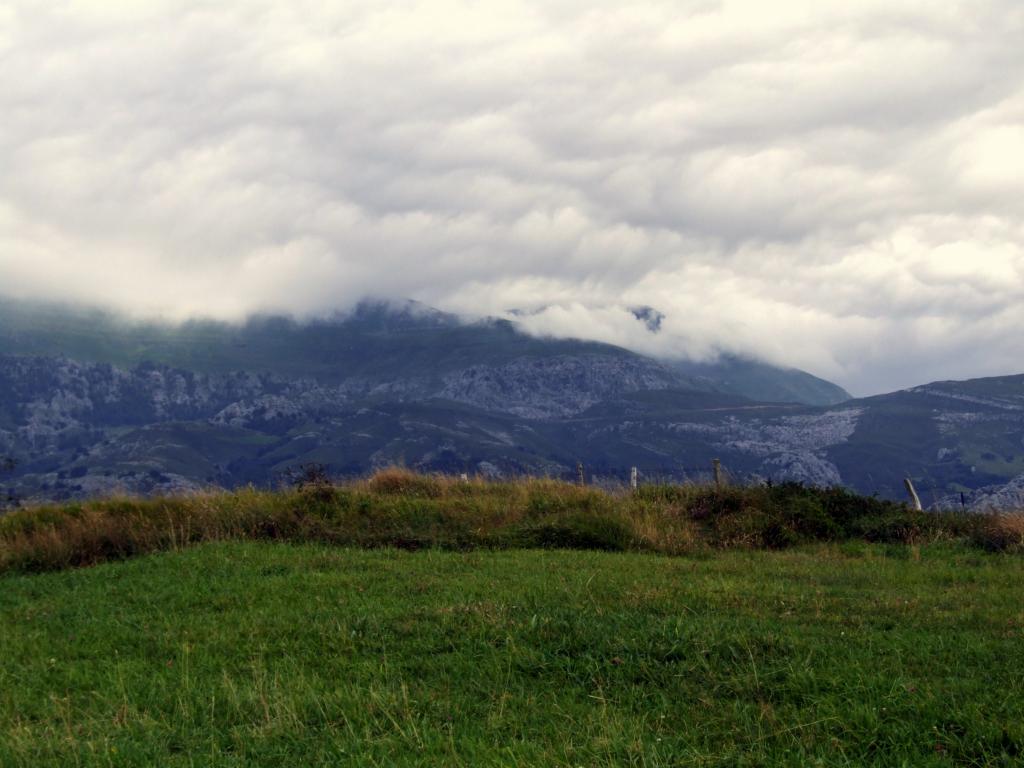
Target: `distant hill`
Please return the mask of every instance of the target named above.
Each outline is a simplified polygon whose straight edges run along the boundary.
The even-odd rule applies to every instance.
[[[901,498],[903,476],[913,476],[927,503],[981,506],[1024,485],[1024,376],[940,383],[873,398],[850,400],[840,388],[807,374],[728,357],[706,365],[663,362],[603,343],[530,337],[505,320],[470,322],[414,304],[365,303],[348,315],[307,323],[273,317],[255,318],[241,325],[197,321],[180,326],[128,322],[103,312],[0,303],[0,455],[16,458],[17,466],[0,479],[0,491],[32,499],[59,499],[122,490],[145,493],[245,484],[272,485],[298,463],[319,462],[338,475],[355,475],[396,462],[427,471],[572,476],[579,460],[596,481],[622,482],[633,465],[647,478],[700,479],[716,457],[739,479],[794,479],[820,485],[843,484],[862,492]]]
[[[812,405],[833,405],[852,399],[851,395],[840,386],[798,369],[782,368],[731,355],[723,355],[715,362],[698,362],[686,361],[673,363],[672,368],[687,378],[705,379],[713,383],[717,390],[761,401],[805,404]]]
[[[202,319],[182,323],[134,322],[105,311],[0,300],[0,355],[65,357],[80,362],[107,363],[125,367],[149,363],[201,373],[247,372],[313,379],[330,384],[356,380],[381,383],[439,381],[452,372],[468,371],[481,376],[485,370],[499,369],[510,375],[527,370],[559,369],[551,361],[570,358],[602,362],[595,374],[612,390],[677,388],[738,395],[753,400],[825,405],[849,399],[849,395],[837,386],[801,371],[779,368],[730,356],[715,363],[661,362],[613,345],[575,339],[538,338],[521,332],[512,322],[495,318],[469,322],[416,303],[361,302],[351,313],[303,322],[280,316],[256,316],[239,325]],[[616,385],[606,368],[614,363],[644,383]]]
[[[158,322],[134,322],[106,311],[0,301],[0,353],[11,355],[63,356],[82,362],[100,362],[131,366],[146,362],[205,373],[241,371],[308,377],[331,383],[358,377],[428,377],[478,364],[504,363],[523,356],[550,357],[568,353],[597,353],[619,357],[636,357],[624,349],[588,342],[539,339],[518,332],[505,321],[462,322],[456,317],[409,302],[399,306],[365,301],[348,314],[302,322],[284,316],[256,316],[240,324],[198,319],[178,324]]]

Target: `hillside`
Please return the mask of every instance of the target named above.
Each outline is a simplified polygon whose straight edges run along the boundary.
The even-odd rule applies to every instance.
[[[863,546],[776,553],[741,551],[694,559],[585,552],[408,553],[249,543],[223,543],[56,575],[0,576],[0,762],[4,766],[280,765],[517,766],[889,766],[1016,765],[1024,751],[1024,693],[1017,682],[1024,657],[1019,595],[1024,560],[925,547],[914,552]]]
[[[736,482],[796,480],[817,485],[843,485],[863,493],[903,499],[903,477],[913,477],[926,504],[953,507],[1024,506],[1024,376],[941,383],[871,398],[846,400],[842,391],[807,374],[729,358],[706,364],[667,363],[601,343],[528,337],[507,321],[467,322],[417,305],[364,304],[349,316],[303,324],[281,318],[254,319],[240,326],[194,322],[179,327],[127,323],[108,314],[0,302],[0,455],[17,459],[15,470],[0,477],[6,494],[37,502],[112,493],[172,493],[209,487],[274,486],[297,464],[324,463],[334,476],[353,478],[396,463],[424,471],[504,477],[526,475],[571,478],[580,460],[595,483],[622,483],[634,465],[646,480],[705,480],[713,457],[722,460]],[[837,403],[822,406],[780,401],[799,398]]]
[[[133,321],[102,310],[0,301],[0,352],[9,355],[58,356],[89,363],[107,363],[127,369],[145,363],[206,374],[226,374],[240,371],[291,378],[312,378],[326,386],[352,380],[370,385],[381,380],[428,380],[478,365],[499,366],[524,357],[544,359],[570,355],[589,355],[639,361],[642,357],[610,345],[570,340],[539,339],[517,332],[510,322],[493,320],[466,323],[454,316],[411,302],[400,304],[365,302],[348,314],[304,322],[277,316],[256,316],[238,324],[199,319],[178,324]]]
[[[757,401],[825,406],[838,404],[852,399],[850,394],[837,385],[797,369],[787,369],[729,355],[724,355],[714,362],[678,361],[671,364],[674,370],[687,377],[712,381],[718,391],[746,397]]]
[[[490,371],[504,379],[534,371],[550,375],[565,374],[557,364],[560,359],[598,361],[608,367],[593,374],[594,379],[616,378],[619,366],[630,375],[644,377],[643,389],[671,387],[732,394],[755,400],[827,405],[850,398],[841,388],[805,373],[732,357],[713,363],[665,363],[607,344],[570,339],[540,338],[527,335],[507,320],[490,319],[468,322],[417,303],[364,302],[347,314],[301,322],[284,317],[258,316],[239,324],[194,320],[177,325],[135,321],[99,310],[11,301],[0,298],[0,356],[64,357],[83,363],[107,363],[124,369],[146,364],[207,374],[248,373],[315,380],[327,386],[347,382],[348,389],[373,388],[385,382],[403,381],[422,395],[439,383],[455,389]],[[528,360],[534,370],[521,368]]]

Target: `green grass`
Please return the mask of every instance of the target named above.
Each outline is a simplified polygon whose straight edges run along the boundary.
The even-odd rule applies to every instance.
[[[86,569],[0,576],[0,765],[5,766],[500,766],[1010,766],[1024,761],[1024,559],[945,545],[914,547],[859,544],[818,545],[780,552],[716,550],[697,557],[569,551],[412,552],[255,542],[220,542]]]

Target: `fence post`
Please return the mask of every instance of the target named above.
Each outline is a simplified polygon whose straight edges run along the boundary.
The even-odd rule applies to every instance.
[[[917,511],[922,511],[923,509],[920,499],[916,491],[911,478],[907,477],[904,480],[904,484],[912,503],[913,508]]]
[[[583,486],[585,485],[585,475],[584,466],[582,462],[577,462],[577,477],[578,485]]]
[[[723,484],[722,472],[720,459],[716,458],[712,460],[713,468],[713,473],[715,486],[720,489]]]
[[[631,490],[636,491],[638,487],[638,469],[634,465],[631,469],[630,480]]]

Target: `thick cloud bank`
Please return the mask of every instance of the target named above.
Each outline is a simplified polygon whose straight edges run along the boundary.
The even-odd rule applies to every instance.
[[[362,295],[409,297],[469,314],[549,307],[526,321],[535,331],[594,336],[667,354],[707,355],[720,347],[810,369],[863,393],[939,378],[1024,370],[1024,8],[1018,0],[698,1],[644,2],[296,2],[0,2],[0,294],[107,302],[133,311],[235,317],[256,309],[317,312],[346,306]],[[642,304],[666,313],[661,332],[653,338],[627,309]]]

